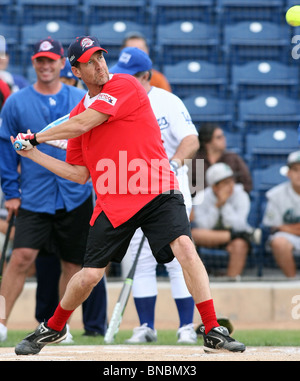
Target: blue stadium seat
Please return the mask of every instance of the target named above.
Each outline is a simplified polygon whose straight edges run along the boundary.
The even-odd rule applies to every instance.
[[[15,3],[15,1],[9,0],[0,0],[0,23],[4,23],[8,25],[13,25],[16,23],[18,14],[18,8]]]
[[[245,153],[244,157],[251,171],[258,168],[265,168],[277,162],[281,163],[286,161],[287,156],[291,152],[299,149],[298,141],[297,140],[298,134],[296,129],[290,129],[286,128],[282,129],[278,128],[267,128],[256,134],[250,133],[247,134],[245,140]]]
[[[145,0],[83,0],[83,4],[82,8],[85,14],[85,22],[87,26],[94,24],[100,24],[107,21],[116,20],[130,21],[140,23],[147,23],[147,9]]]
[[[228,25],[224,25],[223,31],[224,43],[224,55],[227,63],[232,64],[241,64],[253,60],[272,60],[287,63],[291,62],[290,43],[291,32],[288,24],[280,25],[274,22],[260,21],[245,21]]]
[[[243,156],[244,152],[243,145],[243,138],[242,134],[238,131],[231,132],[231,131],[224,130],[224,134],[226,138],[226,146],[228,151],[232,151],[242,156]]]
[[[178,21],[166,24],[157,26],[156,47],[155,62],[160,65],[177,63],[183,60],[206,60],[210,62],[218,62],[219,56],[219,35],[217,26],[194,21]]]
[[[149,5],[151,12],[150,12],[153,16],[153,22],[156,24],[164,24],[175,21],[182,20],[191,20],[209,23],[212,23],[214,20],[214,0],[184,0],[186,1],[178,0],[150,0]]]
[[[297,99],[299,92],[299,67],[286,65],[280,62],[272,61],[252,61],[242,65],[231,65],[231,88],[232,94],[235,100],[248,98],[258,96],[263,93],[275,95],[278,94]]]
[[[20,54],[19,32],[19,28],[15,25],[10,25],[2,23],[0,25],[0,35],[4,37],[5,39],[5,43],[0,41],[0,51],[4,48],[9,55],[10,59],[10,64],[15,65],[19,64]]]
[[[173,92],[180,97],[186,97],[196,93],[206,95],[225,97],[227,93],[227,68],[223,65],[219,65],[204,61],[185,60],[173,65],[163,65],[163,71],[168,80],[171,85]]]
[[[242,100],[238,102],[238,114],[236,124],[236,126],[246,133],[256,133],[267,127],[282,128],[280,129],[291,128],[296,130],[300,121],[300,101],[297,99],[293,99],[280,95],[263,95],[250,99]]]
[[[67,54],[67,49],[71,42],[73,42],[76,36],[85,35],[85,30],[84,26],[73,24],[63,21],[48,21],[42,21],[33,25],[26,25],[22,27],[21,31],[21,35],[23,51],[23,64],[27,65],[31,62],[32,48],[36,42],[49,36],[60,41],[65,49],[65,54]]]
[[[113,62],[117,61],[120,53],[121,47],[122,42],[126,35],[131,32],[138,32],[144,35],[146,39],[149,46],[151,46],[151,30],[149,26],[134,22],[130,21],[125,21],[120,19],[120,20],[109,21],[105,23],[99,23],[96,25],[91,25],[89,29],[89,33],[90,35],[98,37],[102,45],[108,52],[106,59],[108,62],[109,66],[111,66]]]
[[[44,20],[50,20],[48,19],[67,21],[75,24],[82,23],[80,8],[80,0],[16,0],[17,2],[20,24],[22,25],[26,24],[28,25]]]
[[[224,99],[208,96],[207,97],[200,95],[195,95],[187,97],[182,99],[190,114],[193,121],[197,128],[199,128],[201,123],[208,122],[214,122],[219,123],[222,128],[229,131],[233,129],[233,118],[234,106],[232,101]]]
[[[253,20],[270,21],[280,23],[281,21],[285,0],[263,0],[265,1],[257,0],[216,0],[216,9],[219,21],[227,24],[236,22]]]

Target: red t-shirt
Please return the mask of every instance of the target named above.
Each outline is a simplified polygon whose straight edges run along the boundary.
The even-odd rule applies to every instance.
[[[97,111],[111,115],[107,121],[78,137],[68,140],[66,161],[71,164],[85,166],[89,169],[97,198],[91,221],[91,226],[102,210],[115,228],[125,222],[159,194],[174,189],[179,189],[177,180],[171,169],[162,143],[160,130],[145,90],[135,78],[126,74],[114,74],[110,80],[105,84],[96,99],[89,107]],[[77,115],[85,110],[84,99],[72,111],[70,117]]]

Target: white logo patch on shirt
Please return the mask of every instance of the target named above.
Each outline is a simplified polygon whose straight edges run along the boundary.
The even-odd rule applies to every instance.
[[[113,106],[114,106],[117,100],[118,99],[108,94],[104,93],[100,93],[98,97],[98,100],[102,100],[112,105]]]

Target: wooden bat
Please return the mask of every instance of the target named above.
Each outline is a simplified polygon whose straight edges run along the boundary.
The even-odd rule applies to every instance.
[[[8,245],[11,232],[12,228],[14,224],[14,214],[12,214],[11,218],[10,218],[6,234],[1,256],[0,263],[0,283],[1,283],[3,271],[5,261],[6,257],[6,253]]]

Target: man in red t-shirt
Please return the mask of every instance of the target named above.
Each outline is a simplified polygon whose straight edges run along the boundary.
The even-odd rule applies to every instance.
[[[159,263],[167,263],[176,257],[181,264],[187,285],[199,311],[205,330],[203,334],[205,351],[225,350],[241,352],[245,350],[245,346],[231,338],[226,328],[220,327],[217,321],[206,271],[191,239],[190,228],[183,197],[179,190],[176,178],[170,167],[161,139],[160,130],[153,112],[146,92],[134,77],[124,74],[110,75],[103,55],[104,51],[96,37],[82,36],[70,45],[68,54],[74,76],[82,79],[88,89],[88,93],[72,111],[69,120],[57,126],[40,133],[19,134],[15,139],[11,136],[11,141],[20,140],[26,149],[18,152],[60,176],[79,183],[84,183],[91,177],[97,197],[96,205],[91,220],[91,224],[83,267],[70,281],[65,293],[54,314],[47,323],[40,324],[36,331],[29,335],[17,345],[15,350],[17,354],[36,354],[47,344],[61,341],[66,334],[65,325],[71,314],[88,296],[94,287],[103,277],[106,267],[111,260],[120,262],[126,253],[130,241],[136,229],[140,226],[148,240],[154,256]],[[59,161],[45,154],[33,147],[47,140],[69,139],[66,162]]]

